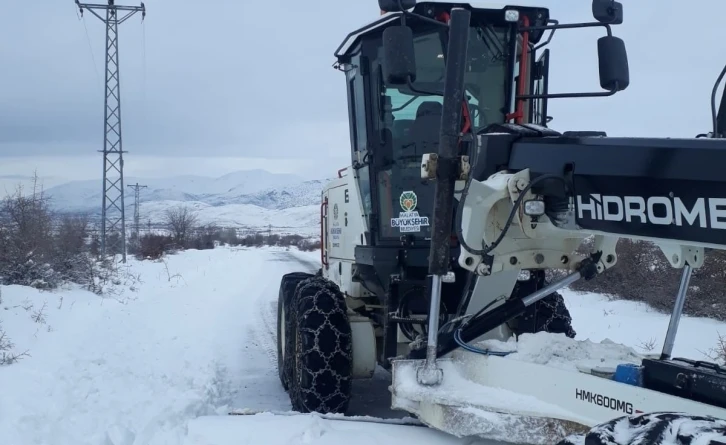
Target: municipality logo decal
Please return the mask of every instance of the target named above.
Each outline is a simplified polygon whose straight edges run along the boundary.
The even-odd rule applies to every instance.
[[[416,208],[417,204],[417,195],[412,191],[406,191],[401,194],[399,202],[402,208],[405,212],[411,212]]]
[[[399,202],[404,212],[400,212],[398,218],[391,218],[391,228],[398,228],[402,233],[419,232],[421,231],[421,227],[426,227],[430,225],[428,217],[422,216],[419,215],[418,211],[414,211],[417,205],[417,195],[412,191],[405,191],[400,195]]]

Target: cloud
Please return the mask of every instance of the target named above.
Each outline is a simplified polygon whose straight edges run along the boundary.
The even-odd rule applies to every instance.
[[[273,136],[289,134],[292,142],[302,122],[343,124],[347,122],[344,75],[332,68],[334,50],[349,30],[378,13],[375,2],[341,9],[339,2],[294,2],[266,4],[225,0],[205,2],[148,0],[146,23],[141,26],[139,14],[120,26],[120,57],[124,143],[126,148],[141,147],[148,154],[251,156],[272,151],[265,145]],[[3,66],[0,77],[0,143],[2,155],[39,154],[79,154],[98,149],[102,141],[103,97],[102,93],[104,25],[88,11],[80,22],[72,0],[40,4],[12,2],[4,7],[0,28],[14,39],[3,39],[0,49]],[[280,156],[295,154],[294,143],[286,143],[272,149]]]
[[[145,25],[138,15],[120,26],[120,46],[124,148],[129,151],[127,167],[135,164],[135,156],[164,157],[269,158],[280,165],[283,158],[309,159],[312,166],[332,155],[345,163],[349,151],[344,75],[332,68],[333,52],[347,33],[377,17],[378,8],[374,0],[342,2],[332,0],[271,2],[228,0],[197,2],[178,0],[148,0]],[[104,26],[87,11],[81,22],[72,0],[36,3],[7,2],[0,17],[0,28],[8,38],[0,39],[0,156],[85,156],[100,167],[97,151],[102,147]],[[555,100],[550,105],[554,129],[605,129],[612,135],[691,136],[709,130],[709,98],[712,85],[726,58],[726,49],[714,43],[721,30],[722,0],[705,0],[690,8],[674,0],[625,0],[625,24],[614,28],[616,34],[624,38],[630,55],[631,84],[628,90],[610,98]],[[551,92],[598,90],[596,40],[603,30],[558,30],[552,45]],[[591,21],[589,0],[542,0],[560,22]]]

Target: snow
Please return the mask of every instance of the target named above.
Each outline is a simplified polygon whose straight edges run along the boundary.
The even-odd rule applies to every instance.
[[[227,193],[248,194],[276,187],[283,187],[305,182],[302,178],[293,175],[272,173],[262,170],[250,170],[232,173],[216,178],[201,176],[188,175],[159,178],[125,177],[123,182],[128,185],[137,183],[148,186],[140,192],[143,201],[152,196],[156,199],[177,199],[185,197],[192,198],[202,196],[222,195]],[[80,209],[89,208],[88,200],[100,202],[101,196],[101,185],[100,180],[93,180],[71,181],[45,190],[53,197],[57,205],[62,208]],[[133,199],[133,193],[132,189],[126,189],[126,197]]]
[[[125,184],[138,184],[148,186],[140,190],[140,200],[142,204],[160,201],[199,202],[214,206],[224,206],[232,204],[247,204],[254,205],[267,209],[280,209],[305,205],[319,204],[321,190],[328,180],[315,180],[307,181],[294,175],[269,173],[263,170],[251,170],[233,173],[217,178],[197,176],[182,176],[166,178],[125,178]],[[100,180],[88,180],[84,181],[73,181],[51,187],[45,187],[46,194],[52,198],[52,205],[59,209],[70,211],[84,211],[97,212],[100,207],[102,192]],[[126,207],[132,210],[134,203],[134,191],[130,188],[126,188],[125,193]]]
[[[283,416],[268,414],[261,414],[254,416],[207,417],[190,423],[187,438],[183,445],[241,445],[245,444],[264,445],[314,444],[319,445],[361,445],[399,443],[403,441],[420,445],[444,445],[461,444],[473,445],[477,442],[453,438],[443,433],[426,428],[389,424],[381,424],[362,422],[343,422],[324,419],[317,415],[297,416]]]
[[[508,391],[503,389],[480,386],[472,386],[469,380],[463,377],[452,361],[441,360],[440,366],[445,376],[441,384],[435,387],[426,387],[418,384],[416,375],[418,366],[399,366],[396,372],[401,372],[401,385],[396,387],[396,391],[399,396],[408,400],[419,401],[425,398],[428,402],[446,404],[485,406],[502,413],[533,413],[545,411],[557,415],[565,416],[569,414],[555,405],[545,403],[533,397]],[[521,411],[519,407],[528,407]]]
[[[274,350],[274,324],[270,325],[270,303],[276,299],[279,273],[304,267],[294,262],[272,262],[285,253],[269,249],[262,252],[239,249],[217,249],[212,251],[191,251],[168,258],[167,264],[130,261],[128,273],[139,274],[142,283],[139,292],[124,291],[114,299],[103,299],[79,289],[31,295],[26,290],[10,287],[3,288],[3,322],[8,334],[18,348],[28,349],[31,356],[0,370],[0,381],[9,383],[0,394],[0,436],[3,444],[72,444],[85,443],[122,445],[180,443],[186,433],[185,421],[196,416],[214,414],[226,406],[254,404],[263,409],[290,409],[270,360]],[[26,298],[35,300],[35,307],[49,300],[45,326],[33,323],[21,305]]]
[[[473,443],[394,419],[384,425],[366,421],[342,422],[315,415],[292,415],[288,396],[282,389],[276,371],[275,314],[280,275],[299,270],[315,271],[320,253],[275,248],[253,249],[223,247],[212,250],[183,252],[160,261],[137,261],[131,258],[120,280],[104,298],[73,286],[50,292],[15,286],[1,286],[0,320],[17,353],[27,351],[29,355],[9,366],[0,366],[0,441],[3,445],[66,444],[133,445],[264,444],[393,443],[406,441],[424,445]],[[639,305],[589,294],[564,293],[580,340],[590,339],[590,344],[565,341],[545,341],[545,336],[525,336],[510,357],[564,366],[573,358],[590,365],[602,357],[612,361],[631,359],[647,351],[639,349],[641,341],[653,339],[656,353],[665,335],[668,318]],[[407,417],[408,413],[387,411],[391,399],[385,374],[378,373],[370,382],[355,382],[352,415],[394,418]],[[684,316],[675,350],[679,356],[704,359],[702,352],[716,345],[718,332],[726,333],[726,324]],[[489,403],[531,404],[540,402],[493,389],[485,394]],[[447,377],[453,386],[440,389],[440,397],[482,398]],[[250,409],[251,415],[227,416],[229,410]],[[608,338],[633,350],[603,342]]]
[[[395,396],[394,404],[399,407],[406,407],[414,413],[421,415],[424,420],[456,437],[486,437],[492,440],[521,444],[542,445],[550,445],[557,442],[557,438],[565,436],[568,432],[562,424],[540,416],[542,412],[555,419],[573,419],[572,413],[554,404],[547,403],[533,396],[498,387],[478,384],[466,378],[464,369],[467,365],[447,359],[437,361],[444,377],[440,385],[434,387],[424,386],[417,382],[417,374],[419,363],[415,361],[403,361],[396,364],[392,391]]]
[[[306,180],[294,175],[269,173],[263,170],[250,170],[233,173],[217,178],[197,176],[181,176],[165,178],[124,178],[127,185],[138,183],[147,187],[140,189],[140,218],[144,226],[149,220],[154,228],[164,223],[166,211],[179,206],[184,206],[194,210],[200,223],[258,231],[268,229],[271,225],[275,233],[309,236],[319,233],[319,215],[322,189],[330,179]],[[100,219],[101,188],[100,181],[51,182],[56,186],[51,187],[45,186],[45,194],[51,198],[50,205],[60,211],[88,213],[92,219]],[[133,214],[135,205],[134,190],[127,186],[125,193],[125,204],[127,216]],[[19,182],[27,183],[27,178],[18,177],[0,178],[0,184],[15,179]],[[8,190],[14,190],[15,183]]]
[[[573,327],[577,333],[577,339],[598,342],[608,339],[616,343],[627,345],[644,354],[659,354],[662,349],[669,322],[670,315],[659,312],[643,303],[621,300],[614,300],[602,295],[565,290],[560,292],[563,296],[573,319]],[[709,360],[710,351],[718,346],[719,334],[726,335],[726,323],[711,319],[687,316],[683,316],[680,321],[673,353],[673,357],[682,357],[698,360]]]
[[[488,340],[477,343],[477,347],[494,351],[511,352],[507,358],[574,371],[586,369],[601,368],[614,372],[617,365],[627,363],[640,364],[644,356],[631,348],[624,345],[615,343],[608,339],[598,342],[571,339],[561,334],[538,333],[521,335],[518,341],[511,340],[506,342],[494,340]]]
[[[678,445],[686,443],[694,445],[706,445],[722,443],[726,440],[726,421],[721,419],[714,419],[709,422],[698,416],[683,415],[676,419],[672,419],[668,413],[649,413],[637,416],[637,420],[632,422],[625,418],[618,419],[610,423],[593,428],[589,435],[602,439],[607,443],[656,443],[664,445]],[[573,445],[585,445],[585,437],[582,435],[568,438]],[[670,423],[664,429],[665,423]]]
[[[193,201],[181,203],[176,201],[156,201],[142,204],[145,219],[155,222],[164,222],[165,212],[182,204],[189,207],[197,217],[200,225],[214,224],[219,227],[234,227],[253,230],[267,230],[271,225],[276,233],[285,232],[307,236],[320,235],[320,205],[293,207],[280,210],[272,210],[253,205],[235,204],[220,206],[213,206],[205,203]]]

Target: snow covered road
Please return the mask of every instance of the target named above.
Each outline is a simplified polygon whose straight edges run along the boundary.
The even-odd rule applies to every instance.
[[[62,308],[57,310],[59,294],[38,293],[37,297],[52,301],[47,306],[47,323],[53,331],[27,343],[31,356],[11,366],[0,368],[0,441],[4,444],[179,444],[186,435],[185,420],[202,415],[213,414],[224,405],[281,410],[289,410],[289,402],[279,383],[274,366],[274,322],[263,314],[276,298],[280,274],[306,267],[285,252],[218,249],[213,251],[192,251],[166,259],[168,264],[131,262],[132,272],[141,274],[141,291],[125,304],[77,291],[65,296]],[[13,292],[6,292],[4,305],[10,305]],[[12,334],[12,323],[9,319],[4,326]],[[21,337],[14,341],[20,346]]]
[[[257,410],[290,411],[290,403],[278,380],[276,366],[275,312],[280,275],[292,271],[314,271],[316,255],[278,249],[236,249],[220,248],[210,251],[190,251],[166,258],[165,263],[129,261],[129,273],[140,276],[137,293],[122,285],[116,299],[105,299],[81,290],[43,292],[14,286],[3,288],[2,323],[19,350],[29,349],[30,356],[10,366],[0,367],[0,441],[3,445],[64,444],[123,445],[260,443],[309,443],[325,431],[374,430],[381,434],[380,424],[350,424],[329,426],[330,422],[310,416],[264,418],[260,416],[225,416],[229,409],[242,408]],[[390,397],[385,376],[355,385],[356,401],[351,408],[351,414],[371,414],[388,417],[404,417],[389,410]],[[403,435],[434,433],[431,443],[459,443],[448,437],[418,427],[390,425],[385,435],[399,429]],[[42,323],[31,320],[44,303]],[[222,424],[232,426],[228,434],[217,429]],[[342,433],[326,435],[325,443]]]
[[[14,364],[0,367],[0,445],[143,445],[330,444],[343,442],[349,445],[414,441],[420,445],[475,444],[470,440],[460,440],[429,429],[412,426],[328,421],[312,415],[282,416],[226,416],[230,409],[289,412],[290,402],[279,381],[276,368],[275,310],[280,275],[293,271],[315,271],[319,253],[265,249],[221,248],[205,251],[187,251],[158,262],[130,260],[125,278],[112,299],[73,288],[47,292],[16,286],[1,286],[0,321],[19,353],[28,350],[29,356]],[[601,296],[566,293],[580,339],[600,340],[609,337],[633,347],[652,337],[656,349],[664,336],[667,316],[646,311],[635,303],[610,301]],[[355,382],[350,414],[388,418],[405,417],[405,413],[391,412],[387,375],[382,372],[369,382]],[[718,332],[726,333],[725,324],[706,320],[684,318],[675,353],[692,358],[704,358],[699,353],[715,344]],[[616,323],[608,314],[626,315]]]

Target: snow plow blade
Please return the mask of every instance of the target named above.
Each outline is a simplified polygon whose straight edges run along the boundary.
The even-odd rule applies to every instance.
[[[600,376],[597,367],[578,366],[579,370],[565,369],[503,357],[456,350],[449,358],[438,359],[437,363],[443,371],[443,382],[437,386],[423,386],[416,381],[417,370],[425,360],[396,360],[392,366],[392,408],[409,412],[430,427],[461,438],[475,437],[515,444],[552,445],[572,436],[583,436],[595,427],[620,418],[637,416],[644,413],[672,412],[726,419],[726,409],[619,382]]]
[[[384,424],[410,426],[426,427],[427,425],[411,417],[403,418],[389,419],[367,416],[346,416],[342,414],[303,413],[292,411],[272,411],[244,409],[231,410],[228,414],[234,416],[243,416],[270,415],[291,417],[298,416],[311,416],[325,420],[355,422]]]
[[[418,384],[416,380],[416,372],[425,360],[401,360],[393,362],[392,408],[404,410],[414,414],[425,424],[430,427],[458,437],[475,437],[514,444],[551,445],[572,434],[586,434],[590,429],[585,419],[564,411],[558,406],[548,404],[532,396],[503,389],[484,386],[467,376],[466,363],[459,359],[440,359],[438,363],[445,375],[440,386],[429,387]]]

